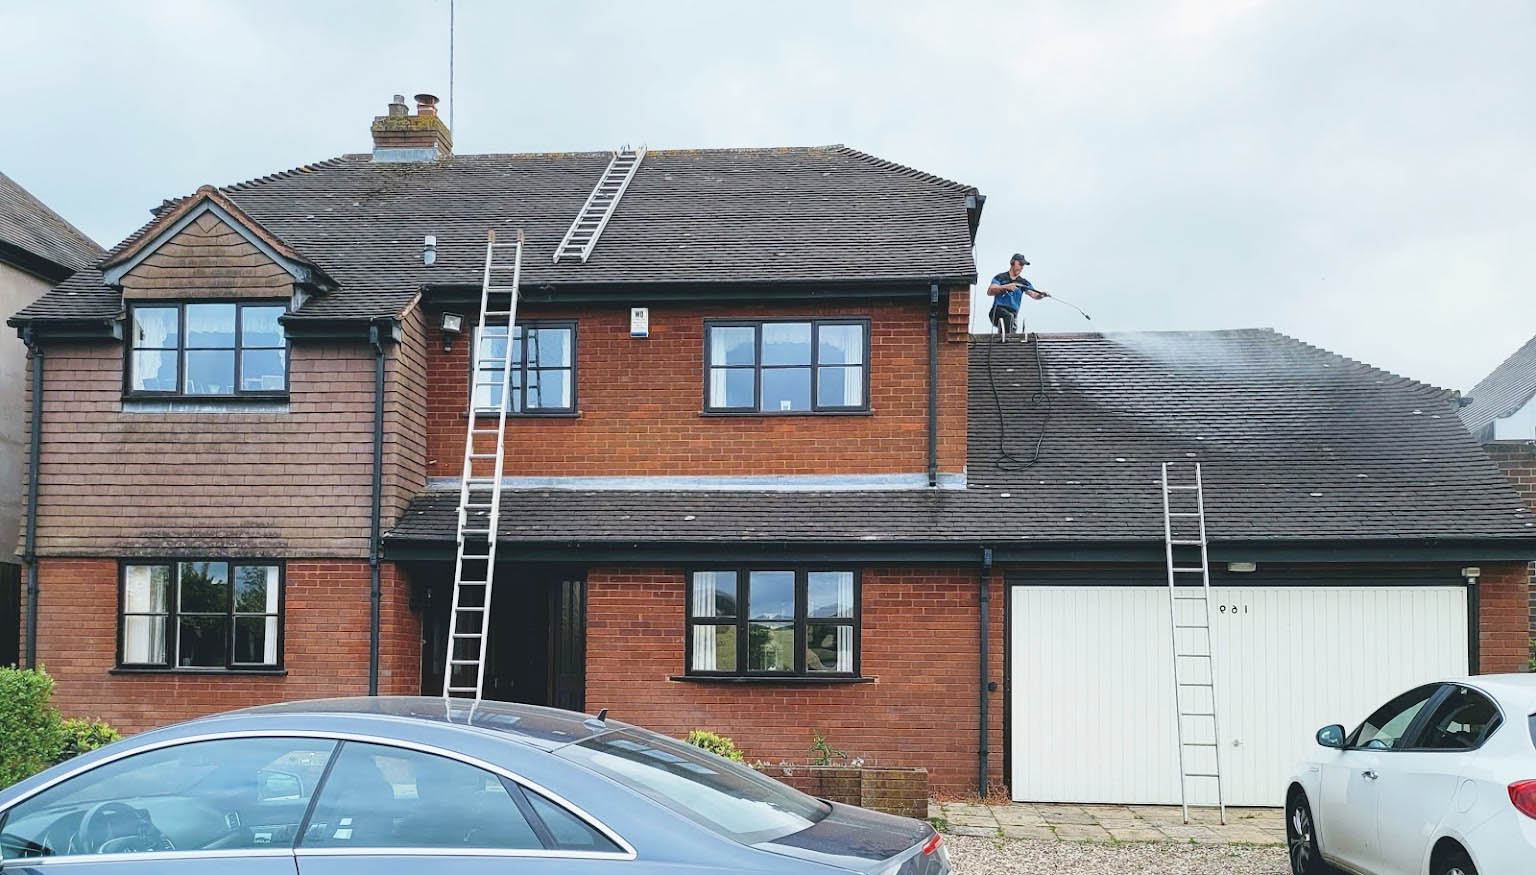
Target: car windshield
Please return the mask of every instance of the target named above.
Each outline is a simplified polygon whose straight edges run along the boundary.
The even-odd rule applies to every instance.
[[[831,813],[828,805],[741,765],[733,763],[714,754],[646,731],[624,728],[559,749],[556,754],[587,767],[658,802],[685,817],[738,842],[749,844],[776,839],[808,828]]]

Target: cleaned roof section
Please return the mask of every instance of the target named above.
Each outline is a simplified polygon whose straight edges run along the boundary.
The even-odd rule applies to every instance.
[[[71,271],[79,271],[92,264],[102,255],[102,248],[88,236],[33,196],[13,179],[0,172],[0,242],[24,251]]]
[[[240,208],[339,283],[339,291],[310,299],[295,317],[358,318],[396,315],[426,284],[479,286],[488,230],[525,230],[524,285],[646,285],[697,288],[702,296],[723,283],[971,283],[976,277],[968,205],[977,190],[838,145],[821,148],[650,150],[587,263],[553,263],[554,250],[608,164],[610,152],[456,156],[432,163],[373,163],[368,155],[350,155],[220,189]],[[109,297],[89,288],[91,277],[80,277],[19,314],[17,318],[93,317],[107,313]],[[423,237],[437,238],[437,262],[432,268],[422,265]],[[117,248],[133,246],[143,228]]]
[[[1511,415],[1522,408],[1536,396],[1536,335],[1469,391],[1470,403],[1460,411],[1461,418],[1467,429],[1482,440],[1491,437],[1491,426],[1495,420]]]
[[[1266,329],[1207,332],[1045,335],[1038,340],[1049,410],[1040,401],[1034,343],[995,344],[990,337],[973,339],[970,349],[967,489],[878,492],[717,492],[521,490],[503,492],[501,531],[507,540],[535,543],[606,542],[986,543],[1159,541],[1162,536],[1160,462],[1202,461],[1212,540],[1312,541],[1536,538],[1536,521],[1457,418],[1451,393],[1347,359]],[[431,491],[418,495],[389,537],[398,540],[453,541],[457,492]],[[1027,460],[1044,426],[1040,463],[1025,469],[999,462],[1000,425],[991,379],[1005,415],[1008,449]]]

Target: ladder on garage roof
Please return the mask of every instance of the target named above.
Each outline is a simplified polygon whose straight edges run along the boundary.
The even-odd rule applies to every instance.
[[[516,338],[515,333],[524,233],[517,230],[515,243],[498,243],[493,229],[488,236],[480,302],[480,322],[472,344],[471,408],[466,435],[459,496],[454,586],[445,657],[442,689],[444,698],[472,698],[477,701],[482,697],[496,559],[496,546],[502,492],[506,419]],[[481,424],[494,412],[494,429]]]
[[[635,149],[625,146],[612,153],[612,157],[605,171],[555,250],[553,262],[577,261],[586,263],[600,235],[612,216],[623,194],[633,179],[646,152],[645,146]]]
[[[1214,792],[1222,824],[1227,823],[1221,772],[1221,754],[1216,691],[1216,668],[1210,623],[1210,584],[1208,548],[1201,465],[1197,462],[1163,462],[1161,468],[1165,553],[1169,596],[1181,805],[1185,823],[1189,822],[1191,788]]]

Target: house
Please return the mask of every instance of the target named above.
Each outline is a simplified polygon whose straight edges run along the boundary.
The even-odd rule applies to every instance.
[[[8,176],[0,172],[0,312],[10,314],[33,302],[55,285],[94,262],[103,253],[99,246]],[[7,411],[0,419],[0,666],[15,664],[18,656],[17,630],[20,605],[20,565],[16,560],[24,509],[21,497],[27,438],[20,413],[27,379],[27,352],[21,339],[0,339],[0,410]]]
[[[439,692],[443,681],[466,435],[507,403],[505,482],[485,684],[487,697],[599,710],[674,734],[698,727],[731,733],[754,760],[804,760],[814,732],[869,762],[926,767],[940,793],[1011,787],[1017,798],[1167,801],[1180,779],[1166,770],[1174,722],[1159,472],[1162,461],[1203,462],[1220,614],[1212,626],[1232,667],[1220,690],[1239,725],[1230,801],[1275,797],[1274,765],[1325,716],[1340,720],[1423,674],[1514,668],[1524,650],[1525,561],[1536,554],[1532,517],[1456,418],[1453,396],[1265,331],[1110,336],[1063,335],[1001,346],[968,334],[974,236],[985,200],[976,189],[843,147],[647,152],[587,258],[560,258],[556,249],[611,161],[608,153],[460,155],[425,94],[413,115],[399,98],[373,124],[374,149],[165,202],[145,228],[12,319],[43,352],[35,552],[26,653],[59,678],[59,699],[133,730],[234,705],[329,694]],[[489,230],[504,241],[526,232],[515,342],[475,331]],[[487,366],[510,357],[515,373],[507,399],[471,389]],[[1138,757],[1130,784],[1095,768]]]
[[[1464,424],[1482,444],[1489,455],[1507,475],[1511,483],[1532,510],[1536,512],[1536,337],[1533,337],[1472,389],[1465,400],[1461,415]],[[1531,638],[1536,641],[1536,576],[1533,576],[1533,598],[1530,609]]]

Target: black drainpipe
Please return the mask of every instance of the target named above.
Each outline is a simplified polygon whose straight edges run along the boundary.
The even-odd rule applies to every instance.
[[[381,629],[381,571],[380,566],[381,532],[382,464],[385,375],[385,358],[383,338],[379,323],[372,323],[369,329],[369,341],[375,352],[375,387],[370,539],[370,609],[369,696],[378,696]]]
[[[26,662],[28,668],[37,668],[37,610],[39,585],[35,546],[36,542],[43,390],[43,352],[30,323],[23,330],[23,341],[30,351],[32,360],[31,389],[31,421],[29,445],[29,467],[24,560],[28,570],[27,591],[27,639]]]
[[[980,797],[986,799],[988,790],[989,750],[989,625],[990,577],[993,565],[993,551],[989,548],[982,548],[982,565],[979,581],[979,611],[980,619],[979,702],[980,720],[978,789]]]
[[[1477,675],[1481,673],[1480,656],[1480,598],[1479,577],[1475,575],[1463,575],[1467,590],[1468,610],[1468,651],[1469,675]]]
[[[938,480],[937,460],[938,350],[938,317],[939,285],[935,281],[930,288],[929,316],[928,357],[929,370],[928,379],[928,479],[930,488],[937,486]]]

